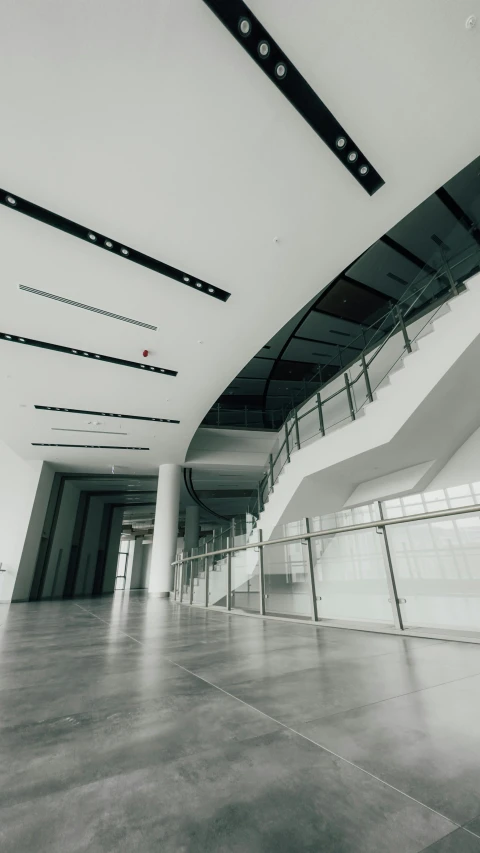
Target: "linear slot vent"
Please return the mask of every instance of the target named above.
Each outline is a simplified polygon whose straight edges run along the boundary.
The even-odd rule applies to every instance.
[[[140,416],[131,415],[98,411],[84,410],[79,410],[67,408],[39,405],[35,405],[35,409],[39,410],[57,412],[70,413],[95,416],[120,418],[162,423],[179,424],[180,420],[154,417]]]
[[[23,285],[19,285],[19,290],[46,298],[61,302],[68,305],[86,310],[117,320],[136,325],[153,331],[157,331],[158,327],[130,318],[115,314],[111,312],[65,298],[60,296]]]
[[[145,447],[138,447],[116,446],[88,445],[72,444],[68,444],[32,442],[32,446],[53,447],[73,448],[82,449],[97,449],[120,450],[143,451],[147,451],[151,448]]]
[[[91,430],[81,429],[57,428],[52,428],[52,431],[62,431],[78,433],[102,434],[117,435],[124,435],[122,436],[128,435],[128,433],[115,431]]]

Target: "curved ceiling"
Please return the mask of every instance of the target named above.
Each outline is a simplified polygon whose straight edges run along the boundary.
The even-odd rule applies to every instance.
[[[67,4],[57,0],[5,0],[0,9],[0,25],[6,37],[0,57],[0,103],[4,120],[0,140],[0,184],[8,194],[17,195],[86,229],[232,294],[225,303],[166,275],[0,205],[1,333],[54,345],[54,350],[0,339],[0,437],[25,459],[46,459],[63,470],[152,472],[161,462],[183,462],[193,434],[215,400],[259,349],[347,265],[478,154],[480,115],[474,108],[480,69],[479,29],[465,30],[466,13],[480,15],[480,0],[471,0],[467,10],[449,0],[400,0],[317,4],[304,0],[251,0],[250,7],[386,181],[371,198],[200,0],[145,0],[140,5],[121,0]],[[178,372],[174,377],[134,366],[142,363]],[[158,421],[111,417],[122,415],[163,419]],[[72,348],[90,355],[74,357]]]
[[[451,289],[448,276],[442,274],[446,262],[457,282],[469,277],[480,268],[480,156],[445,184],[430,196],[337,276],[320,294],[285,325],[250,361],[228,386],[204,420],[205,425],[276,429],[285,421],[288,412],[356,360],[379,324],[386,335],[395,317],[392,307],[401,302],[404,308],[413,303],[410,321],[425,308],[426,298],[435,299]],[[427,296],[420,298],[415,294],[424,286]],[[435,276],[437,280],[430,288],[430,283]]]

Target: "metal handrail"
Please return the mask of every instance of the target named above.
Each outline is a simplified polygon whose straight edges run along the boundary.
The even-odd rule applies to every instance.
[[[384,528],[388,526],[401,524],[416,521],[427,520],[433,518],[440,518],[476,512],[480,512],[480,503],[452,509],[440,510],[408,516],[404,516],[356,524],[316,531],[297,534],[292,536],[249,543],[242,546],[236,546],[208,553],[209,557],[217,555],[225,555],[250,549],[264,548],[273,545],[299,541],[306,541],[325,536],[331,536],[337,534],[369,529]],[[192,556],[185,557],[172,563],[173,567],[199,558],[197,554]]]

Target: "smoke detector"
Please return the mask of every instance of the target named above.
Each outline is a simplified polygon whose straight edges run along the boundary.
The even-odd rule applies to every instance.
[[[467,19],[465,23],[466,30],[467,29],[472,29],[476,26],[477,20],[476,16],[474,15],[470,15]]]

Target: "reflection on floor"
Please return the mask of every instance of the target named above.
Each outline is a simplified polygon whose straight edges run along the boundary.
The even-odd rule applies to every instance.
[[[244,853],[480,853],[480,646],[272,622],[240,615],[192,609],[160,599],[119,595],[111,599],[17,605],[0,610],[0,847],[3,853],[183,853]]]

